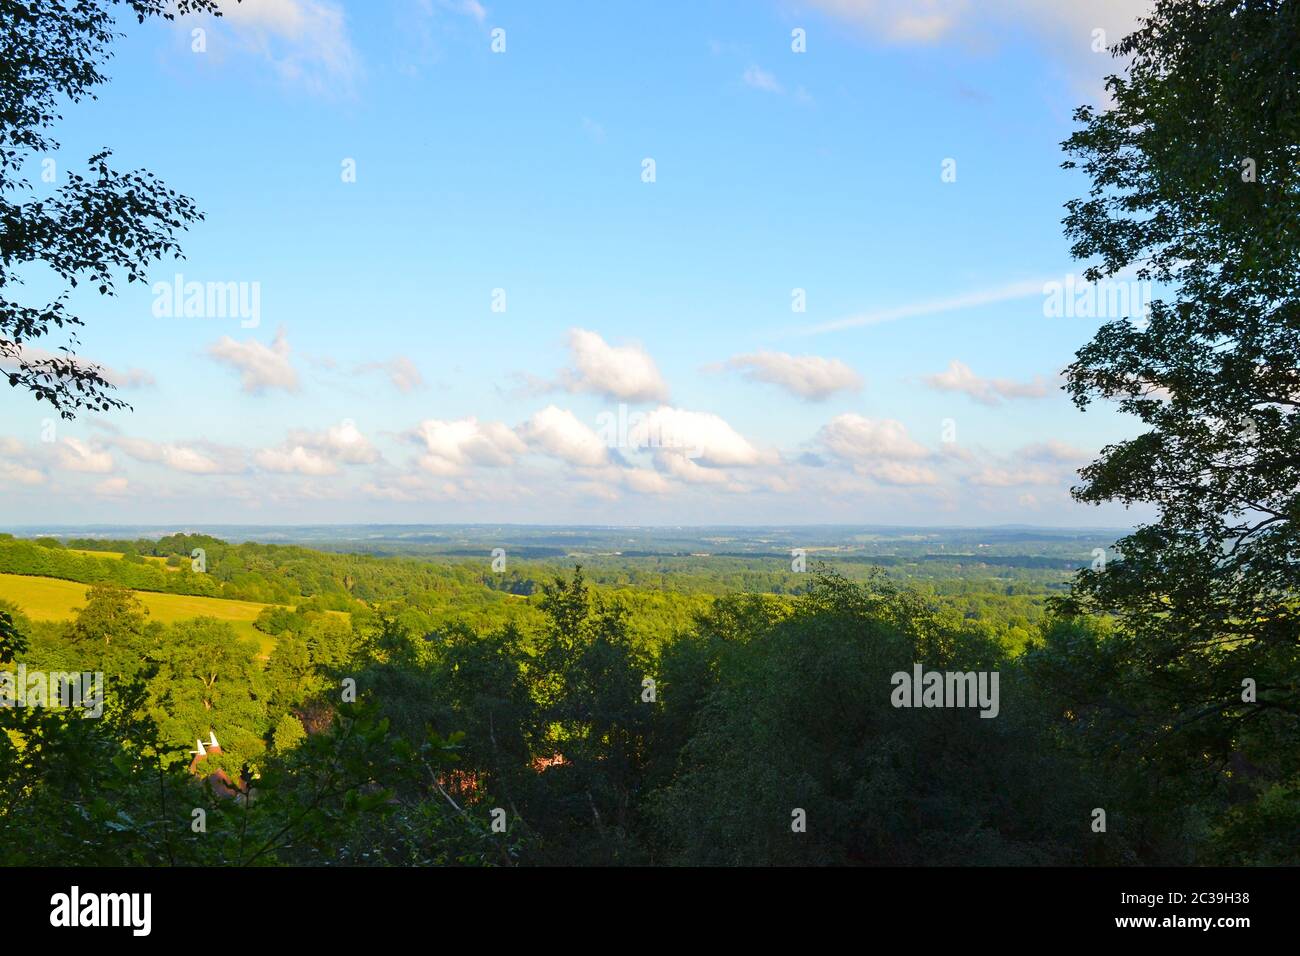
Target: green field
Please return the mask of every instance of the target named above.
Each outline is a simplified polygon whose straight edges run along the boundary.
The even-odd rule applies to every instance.
[[[263,654],[269,653],[275,639],[253,628],[253,622],[266,605],[260,603],[195,596],[136,591],[136,595],[149,611],[151,619],[166,623],[202,616],[213,617],[231,624],[237,635],[257,639]],[[0,573],[0,598],[13,602],[34,620],[60,620],[70,618],[84,605],[88,584],[50,578]]]

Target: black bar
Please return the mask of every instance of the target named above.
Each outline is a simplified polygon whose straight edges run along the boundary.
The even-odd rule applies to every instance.
[[[214,932],[231,940],[259,940],[263,946],[287,930],[298,943],[382,942],[385,947],[422,930],[482,927],[484,942],[519,934],[532,945],[556,933],[561,940],[612,919],[650,944],[689,925],[779,929],[820,934],[841,930],[862,941],[895,931],[921,932],[927,944],[941,939],[1070,941],[1096,937],[1185,940],[1198,935],[1217,941],[1294,931],[1295,868],[1054,869],[1004,868],[831,869],[365,869],[361,868],[151,869],[61,869],[0,870],[7,932],[89,940],[113,937],[130,945],[147,940],[195,942]],[[52,897],[75,886],[83,903],[89,893],[150,893],[149,936],[135,937],[130,927],[51,927]],[[1209,928],[1186,922],[1210,919]]]

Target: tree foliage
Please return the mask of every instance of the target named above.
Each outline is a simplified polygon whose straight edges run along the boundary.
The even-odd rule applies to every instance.
[[[1102,327],[1066,371],[1069,391],[1082,409],[1097,399],[1113,400],[1146,427],[1137,437],[1105,447],[1073,493],[1082,502],[1154,503],[1159,516],[1116,544],[1121,559],[1080,574],[1070,598],[1059,605],[1064,617],[1088,612],[1113,616],[1116,627],[1103,641],[1088,632],[1055,647],[1075,664],[1057,671],[1102,733],[1116,735],[1215,788],[1231,787],[1238,802],[1296,786],[1300,756],[1300,616],[1300,212],[1300,6],[1283,0],[1163,0],[1115,52],[1131,61],[1125,74],[1109,79],[1113,107],[1078,110],[1079,129],[1065,144],[1069,168],[1079,168],[1092,180],[1088,196],[1069,203],[1065,226],[1090,280],[1132,274],[1164,289],[1145,322],[1117,317]]]
[[[23,388],[68,419],[81,409],[104,410],[126,406],[111,393],[114,386],[100,367],[75,357],[76,328],[85,322],[71,307],[71,293],[80,283],[104,295],[113,295],[117,278],[124,273],[128,282],[144,281],[150,264],[181,253],[175,235],[203,217],[192,200],[168,187],[148,170],[119,171],[111,164],[112,150],[102,148],[89,157],[85,173],[68,170],[56,188],[40,193],[25,169],[52,159],[60,147],[53,135],[63,105],[95,97],[95,89],[107,81],[103,70],[118,37],[114,15],[123,8],[139,20],[197,12],[220,16],[217,0],[50,0],[0,0],[0,354],[10,386]],[[51,300],[22,303],[16,289],[34,265],[42,265],[63,284],[64,290]],[[50,352],[36,345],[55,329],[67,331],[69,341]]]

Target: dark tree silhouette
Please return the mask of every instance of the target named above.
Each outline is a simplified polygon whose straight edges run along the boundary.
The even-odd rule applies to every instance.
[[[1080,502],[1153,503],[1159,516],[1115,545],[1123,559],[1081,573],[1063,611],[1114,614],[1116,631],[1098,645],[1075,642],[1072,680],[1091,687],[1126,743],[1148,745],[1208,778],[1295,787],[1296,730],[1300,730],[1300,284],[1300,4],[1283,0],[1161,0],[1139,29],[1120,43],[1115,53],[1132,59],[1125,76],[1109,78],[1113,108],[1076,112],[1083,126],[1066,141],[1067,168],[1081,168],[1093,181],[1088,197],[1069,202],[1065,228],[1092,281],[1130,271],[1167,289],[1143,323],[1115,317],[1100,329],[1066,371],[1068,391],[1081,409],[1097,398],[1110,399],[1149,427],[1142,435],[1104,448],[1073,493]]]
[[[178,14],[201,12],[221,16],[213,0],[0,0],[0,357],[11,387],[22,387],[69,419],[80,409],[126,408],[126,403],[110,394],[113,387],[100,368],[75,357],[76,329],[84,320],[68,309],[70,290],[87,282],[102,295],[114,294],[114,277],[124,272],[128,281],[143,281],[149,264],[180,253],[175,234],[203,216],[190,199],[170,189],[147,170],[119,172],[110,165],[111,150],[103,149],[90,156],[86,173],[71,173],[47,198],[38,198],[23,168],[60,147],[50,132],[60,118],[60,104],[95,97],[95,88],[108,80],[100,70],[111,56],[110,44],[117,38],[114,13],[124,8],[141,22],[154,15],[170,20]],[[24,304],[14,298],[24,267],[43,263],[66,287],[53,301]],[[50,352],[33,344],[52,332],[52,326],[65,331],[69,341]]]

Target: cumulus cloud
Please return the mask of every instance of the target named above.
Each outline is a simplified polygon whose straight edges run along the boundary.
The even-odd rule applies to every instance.
[[[96,473],[108,473],[114,470],[114,462],[111,452],[97,446],[93,446],[71,437],[64,437],[57,447],[57,457],[60,467],[69,471]]]
[[[596,432],[582,422],[570,411],[551,405],[536,413],[517,429],[518,434],[529,446],[546,454],[577,466],[592,467],[604,464],[608,461],[608,449],[606,444]]]
[[[367,437],[359,431],[352,420],[346,420],[321,432],[293,430],[282,445],[257,452],[253,458],[259,466],[268,471],[316,476],[331,475],[339,472],[339,464],[369,464],[379,460],[380,454]]]
[[[153,442],[149,440],[124,436],[113,439],[113,445],[137,461],[159,464],[172,470],[190,474],[235,474],[244,470],[243,453],[236,449],[230,449],[204,442],[190,444]]]
[[[607,500],[615,500],[621,496],[621,492],[628,491],[643,495],[662,496],[681,488],[665,474],[654,469],[612,464],[593,467],[581,467],[576,469],[576,475],[584,480],[578,485],[572,486],[582,495],[592,495]]]
[[[612,399],[629,402],[662,401],[667,399],[668,389],[654,361],[640,345],[610,346],[598,333],[574,327],[569,333],[569,346],[574,367],[562,372],[561,385],[571,391],[596,393]]]
[[[924,380],[927,385],[937,390],[963,393],[981,404],[995,406],[1006,400],[1025,398],[1041,398],[1048,394],[1048,385],[1040,375],[1031,382],[1017,382],[1006,379],[988,379],[979,377],[967,365],[953,358],[944,372],[928,376]]]
[[[829,359],[811,355],[797,356],[771,351],[761,351],[757,353],[734,356],[725,363],[726,367],[741,370],[747,379],[775,384],[797,396],[812,401],[821,401],[840,391],[856,391],[862,387],[862,380],[855,371],[839,359]]]
[[[439,475],[455,475],[473,466],[506,467],[527,450],[526,445],[509,427],[499,422],[480,422],[473,416],[453,421],[431,419],[421,422],[407,437],[424,446],[426,453],[418,459],[419,466],[428,472]]]
[[[691,411],[664,405],[637,418],[628,431],[629,444],[634,448],[653,449],[658,455],[694,459],[703,464],[720,467],[756,465],[771,458],[762,453],[727,422],[716,414]]]
[[[345,419],[340,423],[327,429],[322,433],[294,433],[291,440],[321,449],[342,461],[351,464],[371,463],[378,460],[380,455],[366,436],[361,433],[350,419]]]
[[[260,450],[253,457],[258,466],[268,471],[283,473],[294,473],[315,476],[331,475],[337,473],[339,469],[336,463],[321,453],[297,444],[283,447]]]
[[[636,468],[622,469],[621,479],[631,489],[642,494],[662,495],[668,493],[672,488],[672,484],[662,475],[655,470]]]
[[[780,456],[757,448],[722,418],[712,413],[698,412],[663,405],[648,413],[631,415],[627,428],[626,447],[636,451],[649,451],[655,468],[659,473],[689,484],[718,486],[731,493],[743,490],[726,469],[733,467],[749,468],[778,461]],[[634,490],[659,494],[669,491],[669,487],[642,474],[624,478]]]
[[[0,482],[30,486],[42,484],[47,480],[45,474],[41,471],[17,461],[10,460],[6,457],[0,460]]]
[[[240,343],[227,335],[209,346],[208,353],[213,360],[232,368],[240,373],[242,390],[247,393],[257,394],[277,387],[291,392],[298,389],[298,376],[290,361],[290,348],[284,328],[280,327],[271,346],[251,338]]]
[[[854,413],[846,413],[837,416],[819,430],[817,440],[831,454],[848,463],[862,463],[876,459],[911,460],[923,459],[929,456],[928,450],[910,438],[904,425],[896,420],[873,420]]]
[[[705,484],[724,485],[729,483],[731,479],[727,472],[720,469],[701,466],[689,458],[680,455],[663,453],[656,456],[656,465],[674,477],[690,484]]]
[[[902,486],[931,485],[939,482],[936,473],[923,462],[932,456],[929,451],[910,437],[903,423],[893,420],[873,420],[851,412],[837,416],[819,430],[816,440],[829,454],[855,471],[882,484]]]

